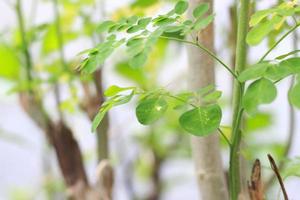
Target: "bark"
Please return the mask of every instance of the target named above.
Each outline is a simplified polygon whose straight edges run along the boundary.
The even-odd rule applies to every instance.
[[[104,95],[102,80],[102,70],[98,70],[93,74],[94,78],[94,82],[93,86],[96,86],[93,88],[91,88],[89,83],[83,82],[82,83],[83,89],[85,94],[85,98],[81,106],[81,107],[87,114],[90,120],[92,121],[96,115],[100,107],[105,100],[103,93]],[[109,122],[108,115],[106,115],[97,129],[97,151],[98,161],[101,162],[101,161],[109,158],[109,144],[108,140]]]
[[[150,194],[146,199],[149,200],[159,200],[161,196],[162,187],[161,176],[161,168],[163,163],[162,163],[163,161],[155,151],[152,152],[153,156],[152,171],[152,172],[151,176],[152,190]]]
[[[89,187],[86,174],[84,169],[81,152],[77,142],[73,136],[71,131],[65,124],[61,122],[55,123],[48,117],[47,113],[43,109],[41,101],[35,97],[34,93],[20,93],[20,102],[24,110],[37,125],[39,127],[44,131],[49,142],[54,149],[57,156],[58,162],[66,185],[68,190],[68,194],[70,198],[77,199],[84,199],[84,196]]]
[[[97,189],[100,195],[101,193],[101,199],[99,200],[111,200],[113,197],[113,191],[114,177],[114,173],[113,169],[111,165],[107,159],[105,159],[101,161],[97,168],[97,178],[96,191]]]
[[[203,200],[224,200],[228,199],[228,192],[225,180],[225,175],[222,164],[221,152],[219,142],[219,135],[215,133],[207,137],[196,137],[192,136],[191,140],[193,157],[195,161],[196,172],[200,194]],[[205,53],[194,47],[188,47],[189,59],[189,87],[193,90],[203,87],[215,82],[214,65],[214,60]],[[214,50],[214,33],[213,26],[212,23],[209,27],[197,34],[197,38],[200,43],[212,51]],[[200,3],[209,2],[211,9],[213,6],[213,0],[190,0],[190,16],[193,9]]]

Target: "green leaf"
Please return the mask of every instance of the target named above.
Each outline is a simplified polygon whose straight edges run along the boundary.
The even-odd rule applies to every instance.
[[[295,74],[300,73],[300,57],[294,57],[292,58],[291,58],[284,60],[281,62],[280,62],[279,66],[286,68],[287,68],[290,73],[291,74]]]
[[[206,95],[210,92],[211,92],[215,89],[215,85],[214,84],[210,84],[206,86],[197,90],[196,93],[201,96]]]
[[[114,96],[106,101],[102,104],[100,109],[96,116],[95,117],[92,123],[92,132],[96,132],[95,131],[103,119],[105,115],[112,107],[128,103],[131,100],[135,93],[133,91],[128,95],[118,95]],[[112,92],[113,94],[113,91]]]
[[[298,84],[294,84],[296,85],[290,89],[288,95],[290,103],[299,109],[300,109],[300,82],[296,83]]]
[[[130,66],[134,67],[135,68],[141,67],[146,63],[148,55],[147,57],[147,55],[146,51],[143,51],[139,53],[132,58],[129,62]]]
[[[80,68],[84,73],[92,73],[96,70],[100,68],[106,59],[112,54],[115,49],[125,42],[125,39],[122,39],[118,41],[115,41],[115,35],[111,35],[106,39],[108,39],[107,41],[98,45],[97,47],[90,51],[90,52],[87,59],[85,59]]]
[[[192,134],[198,136],[205,136],[209,135],[213,133],[217,130],[220,125],[221,120],[222,116],[222,112],[220,106],[216,104],[214,105],[207,106],[205,107],[201,107],[195,108],[182,114],[179,119],[180,124],[183,129]]]
[[[105,115],[108,111],[108,110],[112,108],[112,104],[109,104],[105,106],[100,108],[99,112],[97,114],[94,118],[92,124],[92,132],[95,132],[98,126],[99,126]]]
[[[180,31],[185,28],[182,26],[167,26],[165,30],[166,33],[172,33]]]
[[[110,20],[107,21],[105,21],[100,24],[97,26],[96,31],[97,33],[101,33],[106,31],[110,28],[116,23]]]
[[[138,20],[139,19],[138,16],[134,16],[136,15],[130,17],[126,20],[127,24],[131,25],[135,24]]]
[[[129,95],[117,95],[113,97],[109,100],[112,102],[113,106],[116,106],[128,103],[132,98],[135,93],[133,90]]]
[[[146,17],[148,18],[143,18],[138,21],[138,25],[143,26],[141,27],[145,27],[151,22],[152,18],[150,17]]]
[[[190,20],[185,20],[183,23],[184,25],[189,26],[193,24],[194,23]]]
[[[244,82],[248,80],[259,78],[263,76],[266,71],[272,64],[268,62],[262,62],[253,65],[244,70],[238,77],[238,79],[240,82]]]
[[[196,18],[200,17],[209,10],[209,4],[207,3],[202,3],[198,5],[193,11],[193,16]]]
[[[180,15],[182,14],[187,10],[188,6],[188,2],[184,1],[179,1],[175,6],[174,11],[175,9],[175,13]]]
[[[159,20],[158,20],[153,24],[157,26],[162,26],[174,23],[175,21],[176,23],[176,20],[172,18],[168,18],[167,17],[163,18]]]
[[[222,95],[222,92],[220,91],[214,91],[210,93],[203,97],[203,101],[207,102],[208,103],[214,102],[218,100]]]
[[[258,11],[252,15],[249,23],[250,26],[254,26],[258,24],[260,22],[270,14],[274,12],[274,9],[265,9],[267,10],[262,10]]]
[[[279,64],[271,66],[268,68],[265,74],[265,77],[270,79],[276,81],[280,80],[290,75],[300,73],[300,58],[296,57],[295,58],[291,58],[281,61]]]
[[[108,48],[104,51],[95,53],[96,54],[91,54],[87,60],[84,63],[81,68],[83,73],[92,73],[101,67],[107,57],[113,52],[114,48]]]
[[[115,68],[118,73],[122,76],[142,86],[144,86],[147,82],[147,78],[145,72],[143,68],[133,68],[133,67],[129,65],[127,60],[124,61],[115,65]]]
[[[162,116],[166,111],[168,107],[168,105],[165,99],[161,97],[155,97],[157,98],[152,97],[151,98],[147,98],[140,101],[136,109],[136,115],[138,120],[141,124],[146,125],[150,124],[156,121],[160,118],[162,117]]]
[[[265,77],[272,80],[277,81],[283,79],[285,77],[290,75],[290,72],[288,68],[283,67],[278,64],[272,66],[270,66],[267,70],[264,76]]]
[[[109,87],[104,93],[105,96],[109,97],[114,96],[119,93],[123,91],[134,89],[134,87],[121,87],[114,85],[113,85]]]
[[[193,27],[193,31],[194,30],[198,31],[205,28],[213,21],[214,17],[214,15],[209,15],[208,17],[204,18],[205,19],[200,18],[197,20],[196,21]]]
[[[260,113],[260,112],[255,115],[248,118],[247,117],[246,124],[246,128],[247,132],[252,132],[263,129],[269,127],[272,123],[273,119],[272,118],[272,114],[268,113]]]
[[[252,114],[256,113],[257,109],[257,107],[261,104],[266,104],[270,103],[276,98],[277,94],[277,90],[273,82],[268,79],[264,78],[255,81],[249,85],[243,98],[243,106],[248,113]]]
[[[260,43],[274,28],[282,19],[282,18],[283,17],[275,15],[277,16],[272,17],[272,19],[268,20],[266,20],[260,23],[252,28],[247,35],[247,36],[246,40],[249,45],[256,45]]]
[[[20,66],[19,60],[17,56],[16,52],[11,49],[5,47],[0,45],[0,77],[16,80],[19,78],[20,68],[21,64]]]
[[[127,33],[134,33],[139,31],[143,29],[144,29],[144,27],[139,25],[133,25],[135,26],[131,26],[128,30],[127,28]]]

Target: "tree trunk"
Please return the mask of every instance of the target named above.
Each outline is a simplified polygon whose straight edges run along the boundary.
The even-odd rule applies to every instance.
[[[222,160],[218,134],[215,133],[207,137],[198,137],[192,136],[191,141],[193,157],[195,161],[196,172],[200,194],[203,200],[228,200],[228,192],[225,180],[225,175],[222,164]],[[188,47],[189,59],[189,87],[193,90],[215,83],[214,64],[214,60],[204,52],[199,51],[199,49],[194,47]],[[213,26],[212,24],[200,33],[195,33],[199,42],[212,51],[214,50],[214,33]],[[213,0],[190,0],[189,15],[191,15],[194,8],[200,3],[209,2],[211,9],[213,6]]]

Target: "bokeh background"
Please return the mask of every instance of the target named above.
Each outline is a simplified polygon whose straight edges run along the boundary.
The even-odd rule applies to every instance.
[[[170,113],[161,121],[151,127],[140,126],[135,117],[134,102],[114,109],[109,114],[110,123],[109,136],[111,154],[116,173],[116,183],[114,189],[114,200],[130,200],[134,197],[144,198],[150,193],[153,186],[152,174],[153,170],[153,156],[157,156],[163,160],[159,167],[161,183],[163,187],[161,198],[166,200],[197,199],[198,195],[189,145],[189,135],[180,129],[176,121],[176,114]],[[49,146],[43,133],[29,117],[20,106],[18,91],[19,80],[12,71],[8,76],[0,76],[0,199],[24,200],[31,199],[64,199],[64,186],[54,153]],[[79,106],[80,100],[84,98],[84,93],[79,81],[85,78],[62,73],[58,69],[59,55],[53,28],[55,14],[51,0],[22,0],[25,25],[34,33],[33,27],[37,28],[36,35],[32,36],[34,41],[30,49],[35,67],[36,73],[40,73],[43,80],[55,75],[59,84],[62,103],[60,107],[65,116],[66,122],[73,132],[82,150],[86,169],[90,180],[95,182],[95,170],[97,163],[97,143],[95,134],[91,133],[91,122],[87,115]],[[115,19],[134,14],[154,16],[169,10],[176,1],[158,0],[147,1],[143,0],[130,1],[124,0],[58,0],[64,37],[64,49],[65,59],[71,69],[75,69],[80,59],[78,53],[95,45],[93,30],[104,19]],[[146,89],[162,86],[170,90],[178,91],[186,89],[187,54],[184,46],[175,42],[159,41],[152,54],[150,60],[144,68],[136,70],[129,69],[126,56],[122,50],[116,52],[105,64],[103,70],[103,84],[105,89],[111,84],[125,86],[137,85]],[[286,96],[291,80],[284,80],[279,86],[277,100],[270,105],[262,106],[260,115],[249,119],[246,140],[245,154],[251,163],[254,158],[259,158],[266,169],[266,177],[271,174],[266,154],[271,153],[278,159],[282,159],[282,152],[288,136],[290,110]],[[1,0],[0,5],[0,71],[10,67],[20,67],[17,60],[19,44],[18,27],[16,15],[13,5],[15,0]],[[216,53],[228,63],[232,62],[232,47],[230,36],[232,32],[230,9],[234,2],[230,0],[215,0]],[[225,126],[230,124],[230,111],[231,79],[227,72],[217,65],[217,88],[223,91],[222,102],[224,113],[222,124]],[[52,83],[42,82],[44,107],[53,119],[58,119]],[[295,134],[288,157],[295,159],[300,153],[300,128],[299,124],[300,112],[295,111]],[[286,187],[291,199],[299,199],[300,180],[296,177],[288,177],[286,181]],[[267,48],[268,40],[261,45],[250,48],[249,63],[254,63]],[[269,56],[271,57],[288,52],[293,49],[293,40],[290,36]],[[275,5],[278,1],[260,0],[256,6],[258,10]],[[222,140],[224,165],[228,165],[228,150]],[[279,188],[275,185],[271,191],[269,199],[277,199]],[[66,85],[71,81],[76,98]],[[10,50],[5,49],[5,45],[11,46]]]

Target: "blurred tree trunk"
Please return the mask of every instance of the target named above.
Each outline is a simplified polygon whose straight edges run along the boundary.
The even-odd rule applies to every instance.
[[[54,122],[48,115],[44,108],[41,96],[39,92],[39,87],[35,86],[34,88],[29,88],[28,91],[20,92],[19,95],[20,104],[28,115],[35,123],[39,127],[43,130],[49,142],[54,149],[56,154],[60,169],[66,185],[68,196],[70,199],[79,200],[112,200],[113,173],[112,168],[108,162],[104,160],[98,164],[97,183],[94,187],[89,184],[84,166],[80,148],[71,130],[64,122],[60,113],[60,120],[58,122]],[[34,79],[33,75],[33,63],[30,48],[30,44],[27,40],[27,35],[22,8],[22,0],[17,0],[15,7],[21,38],[23,60],[21,59],[24,63],[26,81],[29,83]],[[55,93],[57,104],[57,110],[60,112],[59,107],[60,100],[58,92]],[[57,91],[58,91],[58,84],[57,87]],[[56,0],[55,1],[56,5],[57,6]]]
[[[198,137],[192,136],[191,140],[193,157],[194,157],[199,190],[203,200],[228,200],[228,191],[225,179],[225,175],[222,164],[221,152],[219,142],[219,135],[215,133],[207,137]],[[189,59],[189,85],[190,89],[195,90],[206,86],[215,82],[214,65],[214,60],[205,53],[194,47],[188,47]],[[200,33],[196,33],[198,41],[212,51],[214,50],[214,35],[213,24],[212,24]],[[213,8],[213,0],[189,0],[190,4],[189,13],[191,17],[193,9],[199,4],[205,2],[209,3],[211,8]]]

